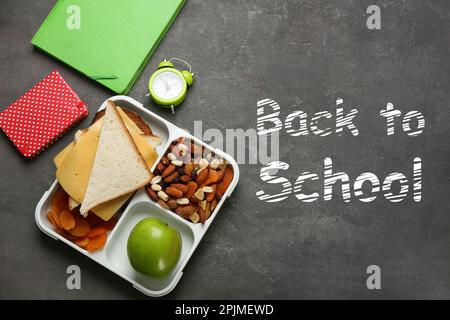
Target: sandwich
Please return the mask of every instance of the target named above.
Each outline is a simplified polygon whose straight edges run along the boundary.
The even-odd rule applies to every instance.
[[[157,156],[155,146],[160,142],[160,138],[153,134],[150,127],[135,113],[129,110],[118,107],[112,101],[108,101],[105,110],[97,113],[90,128],[76,132],[74,141],[61,151],[54,159],[55,166],[57,167],[56,176],[60,185],[69,196],[69,210],[80,206],[80,213],[86,216],[90,211],[105,221],[111,219],[127,201],[135,191],[147,184],[151,178],[150,168],[156,160]]]

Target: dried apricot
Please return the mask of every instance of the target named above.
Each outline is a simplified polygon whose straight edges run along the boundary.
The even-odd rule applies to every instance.
[[[64,230],[70,230],[74,228],[75,226],[75,220],[70,211],[65,210],[60,213],[59,218],[60,224]]]
[[[107,237],[107,233],[105,232],[104,232],[90,239],[86,249],[90,252],[92,252],[102,248],[105,245]]]
[[[89,238],[93,238],[99,235],[99,234],[106,233],[106,229],[103,227],[96,227],[92,229],[91,229],[90,233],[86,236]]]
[[[62,229],[63,229],[61,225],[59,215],[60,217],[60,212],[58,211],[52,211],[54,210],[51,211],[53,219],[57,226],[57,228]]]
[[[217,199],[220,200],[223,196],[230,185],[234,175],[232,167],[229,165],[227,165],[222,181],[217,185],[216,194]]]
[[[60,228],[59,227],[56,223],[53,217],[53,215],[52,211],[49,211],[47,214],[47,218],[52,225],[56,228]]]
[[[216,190],[217,186],[218,185],[215,184],[211,185],[211,186],[213,190],[213,191],[207,194],[206,200],[209,202],[213,201],[215,198]]]
[[[208,176],[204,182],[203,181],[203,185],[207,186],[208,185],[213,184],[217,182],[219,177],[219,173],[215,170],[211,169],[210,168]]]
[[[79,217],[76,217],[75,220],[75,227],[72,229],[67,231],[72,235],[78,237],[84,237],[88,235],[90,233],[91,229],[91,228],[88,222],[83,219]]]
[[[80,238],[74,241],[77,245],[83,248],[86,248],[90,241],[90,238],[88,237],[82,237],[84,238]]]

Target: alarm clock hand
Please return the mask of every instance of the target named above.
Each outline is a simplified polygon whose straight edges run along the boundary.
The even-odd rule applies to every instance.
[[[172,83],[168,83],[169,87],[174,87],[178,85],[178,82],[174,82]]]
[[[162,80],[165,87],[165,91],[167,92],[170,88],[170,86],[168,82],[167,83],[166,79],[163,78]]]

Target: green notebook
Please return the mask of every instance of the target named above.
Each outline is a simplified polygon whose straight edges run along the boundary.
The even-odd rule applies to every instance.
[[[117,93],[125,95],[129,91],[167,30],[183,6],[185,0],[58,0],[53,8],[31,41],[34,45],[69,65]]]

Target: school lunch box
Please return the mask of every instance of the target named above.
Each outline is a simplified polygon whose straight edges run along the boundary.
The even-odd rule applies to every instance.
[[[49,190],[44,193],[35,210],[35,219],[40,230],[49,236],[64,243],[100,264],[132,284],[136,289],[149,296],[156,297],[166,295],[174,289],[183,274],[183,270],[225,201],[231,194],[239,180],[239,169],[235,160],[229,155],[221,150],[216,149],[204,143],[195,137],[145,108],[141,103],[127,96],[115,96],[108,99],[114,101],[118,106],[136,111],[150,127],[155,134],[161,137],[162,143],[157,147],[158,157],[151,169],[153,171],[160,159],[165,153],[171,142],[180,137],[191,139],[224,159],[233,167],[234,175],[231,184],[209,219],[202,223],[195,224],[184,219],[171,211],[162,208],[150,199],[144,188],[137,191],[126,206],[113,230],[109,232],[105,246],[101,250],[91,253],[81,248],[57,233],[46,217],[47,213],[50,209],[51,200],[59,187],[58,180],[54,181]],[[127,255],[127,242],[130,232],[137,223],[147,217],[156,217],[165,222],[179,231],[182,239],[182,249],[180,258],[177,265],[169,275],[162,278],[153,278],[139,273],[132,268]],[[106,105],[106,100],[99,109],[104,109]]]

